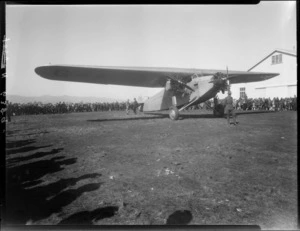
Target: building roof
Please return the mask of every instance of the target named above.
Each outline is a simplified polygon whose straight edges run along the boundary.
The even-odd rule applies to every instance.
[[[295,50],[290,50],[280,49],[276,49],[274,50],[280,53],[286,54],[294,56],[297,56],[297,51]]]
[[[280,53],[287,55],[288,55],[292,56],[297,57],[297,53],[296,50],[291,50],[279,49],[275,49],[275,50],[260,61],[249,69],[248,71],[250,71],[261,63],[272,55],[277,52]]]

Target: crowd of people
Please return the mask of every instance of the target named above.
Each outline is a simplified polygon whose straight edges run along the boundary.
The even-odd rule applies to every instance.
[[[134,111],[140,106],[135,99],[132,103],[128,101],[124,102],[115,102],[107,103],[109,102],[99,103],[69,103],[65,102],[51,103],[31,102],[33,103],[15,103],[7,102],[7,113],[18,116],[19,115],[26,115],[49,114],[60,114],[65,113],[82,112],[105,111],[123,111],[132,109]]]
[[[27,103],[15,103],[7,102],[7,113],[11,115],[24,115],[51,114],[72,113],[76,112],[113,111],[126,111],[128,115],[129,110],[133,110],[134,113],[136,113],[137,109],[140,105],[135,101],[129,102],[128,100],[123,102],[115,102],[107,103],[109,102],[99,103],[75,103],[59,102],[54,104],[52,103],[43,103],[39,102]],[[277,111],[292,110],[297,111],[297,96],[288,98],[280,98],[276,97],[272,99],[270,98],[246,98],[234,100],[233,105],[236,110],[270,110]],[[200,110],[202,109],[211,110],[217,102],[222,104],[222,100],[211,99],[211,100],[190,107],[186,110]]]
[[[279,111],[285,111],[290,110],[297,111],[297,98],[295,95],[294,97],[290,97],[284,98],[274,97],[273,99],[269,98],[247,98],[247,97],[242,99],[234,100],[233,104],[235,109],[238,110],[258,110]]]

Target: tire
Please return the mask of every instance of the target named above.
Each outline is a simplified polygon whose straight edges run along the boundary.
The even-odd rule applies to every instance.
[[[218,106],[217,104],[213,111],[214,116],[219,117],[223,117],[224,115],[224,106],[222,104],[218,104]]]
[[[178,120],[179,116],[179,112],[177,108],[178,107],[173,106],[170,108],[169,115],[170,119],[173,120]]]

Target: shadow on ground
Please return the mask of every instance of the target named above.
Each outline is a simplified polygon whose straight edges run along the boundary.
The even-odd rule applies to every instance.
[[[47,131],[41,131],[43,132],[39,132],[31,133],[21,134],[23,137],[23,135],[26,136],[37,135],[50,133]]]
[[[180,117],[183,119],[190,118],[223,118],[221,117],[214,116],[212,111],[206,112],[208,113],[190,111],[185,111],[180,113]],[[274,111],[236,111],[236,113],[237,115],[250,114],[271,113],[274,113]],[[151,115],[160,115],[164,117],[169,117],[169,115],[165,112],[154,112],[152,113],[146,113],[144,114]],[[225,115],[226,117],[226,114]]]
[[[10,130],[6,131],[6,136],[9,136],[7,137],[14,135],[16,133],[17,133],[27,130],[31,130],[31,128],[26,128],[28,129],[24,129],[20,130],[21,129]]]
[[[156,116],[148,117],[135,117],[125,118],[127,117],[119,118],[104,119],[86,120],[89,122],[98,122],[117,121],[121,121],[140,120],[152,120],[169,118],[169,115],[167,114],[155,113],[151,113],[151,115],[155,115]],[[180,114],[179,120],[193,118],[217,118],[210,114]],[[150,115],[150,112],[149,114],[146,115]]]
[[[185,225],[189,223],[190,223],[193,218],[192,213],[188,210],[178,210],[171,214],[167,219],[166,224],[169,225]]]
[[[146,115],[153,115],[150,117],[141,116],[137,117],[132,117],[128,118],[126,117],[116,118],[102,119],[86,120],[89,122],[98,122],[117,121],[121,121],[140,120],[153,120],[160,119],[169,118],[169,116],[168,112],[152,112],[150,113],[143,113]],[[206,113],[206,114],[194,112],[186,112],[180,113],[179,118],[179,120],[190,119],[204,118],[213,119],[219,119],[223,117],[217,117],[213,115],[212,110],[211,113]],[[236,111],[236,115],[251,114],[267,113],[271,113],[274,111]]]
[[[102,174],[88,174],[75,178],[60,179],[57,182],[45,184],[45,176],[64,170],[66,166],[77,163],[77,158],[67,158],[59,153],[64,149],[62,148],[56,148],[49,151],[41,152],[37,152],[33,154],[25,155],[23,153],[41,148],[47,148],[52,145],[40,146],[25,146],[35,144],[35,139],[27,139],[29,140],[7,141],[7,157],[11,154],[23,154],[23,156],[19,156],[7,159],[8,166],[6,166],[6,192],[4,213],[3,220],[4,225],[26,224],[28,221],[32,222],[49,217],[50,215],[61,211],[63,207],[71,203],[83,194],[83,193],[93,191],[98,189],[102,183],[88,183],[75,189],[70,187],[75,186],[79,181],[89,179],[100,177]],[[50,159],[37,159],[48,156]],[[31,161],[29,164],[27,161]]]
[[[98,177],[102,174],[88,174],[75,178],[70,178],[62,179],[56,182],[47,184],[47,185],[38,186],[36,185],[44,182],[40,179],[43,175],[63,170],[62,165],[69,165],[76,162],[75,158],[57,161],[57,160],[64,157],[57,157],[50,160],[38,161],[29,165],[21,166],[21,169],[14,169],[8,172],[8,180],[6,186],[6,201],[4,219],[3,218],[4,224],[26,224],[26,222],[30,221],[34,222],[49,217],[51,214],[60,212],[63,207],[70,204],[84,193],[93,191],[98,189],[102,183],[92,183],[86,184],[75,189],[71,189],[68,187],[75,186],[79,181]],[[29,175],[23,176],[24,172],[30,166]],[[37,186],[29,189],[28,187]]]
[[[6,142],[6,149],[18,148],[31,144],[35,142],[35,139],[26,139],[26,140],[10,141]]]
[[[65,165],[70,165],[76,163],[76,158],[63,159],[66,157],[62,156],[58,156],[50,159],[44,160],[40,160],[18,166],[8,167],[7,170],[7,179],[8,183],[24,183],[27,181],[31,181],[36,180],[44,176],[44,175],[54,173],[63,170]]]
[[[92,211],[84,211],[76,213],[61,221],[59,224],[76,225],[76,224],[83,225],[92,225],[93,223],[105,218],[109,218],[115,215],[117,212],[119,208],[116,206],[106,206],[108,207],[99,208]]]
[[[19,129],[15,130],[6,131],[6,135],[11,135],[17,132],[20,132],[22,130],[17,130]]]
[[[6,137],[22,136],[26,136],[37,135],[50,133],[48,131],[44,131],[31,133],[21,133],[19,132],[23,132],[27,130],[33,130],[29,128],[29,129],[18,130],[6,131]]]
[[[237,116],[238,115],[247,114],[254,114],[269,113],[277,113],[274,111],[261,110],[258,110],[254,111],[236,111]]]
[[[23,147],[15,149],[12,149],[6,150],[6,154],[9,155],[13,154],[17,154],[25,152],[33,151],[41,148],[47,148],[51,146],[52,145],[47,145],[43,146],[33,146]]]
[[[115,121],[122,121],[139,120],[147,120],[158,119],[162,119],[168,116],[161,115],[160,116],[146,117],[135,117],[125,118],[127,117],[119,118],[103,119],[87,120],[89,122],[98,122]]]
[[[39,158],[44,157],[48,155],[51,155],[56,154],[63,150],[63,148],[59,148],[57,149],[52,149],[51,151],[45,152],[37,152],[34,154],[27,156],[18,157],[12,158],[7,161],[8,164],[17,163],[23,161],[27,161],[31,160],[35,158]]]

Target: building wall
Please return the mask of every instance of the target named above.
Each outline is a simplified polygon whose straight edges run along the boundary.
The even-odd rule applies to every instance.
[[[269,98],[278,97],[292,97],[297,94],[297,57],[284,54],[282,54],[282,63],[276,64],[272,64],[272,56],[276,55],[281,53],[276,52],[269,57],[250,71],[255,72],[267,72],[280,73],[280,75],[265,81],[249,83],[245,84],[235,84],[231,85],[232,94],[234,98],[240,98],[240,88],[244,87],[248,98],[271,97]]]

